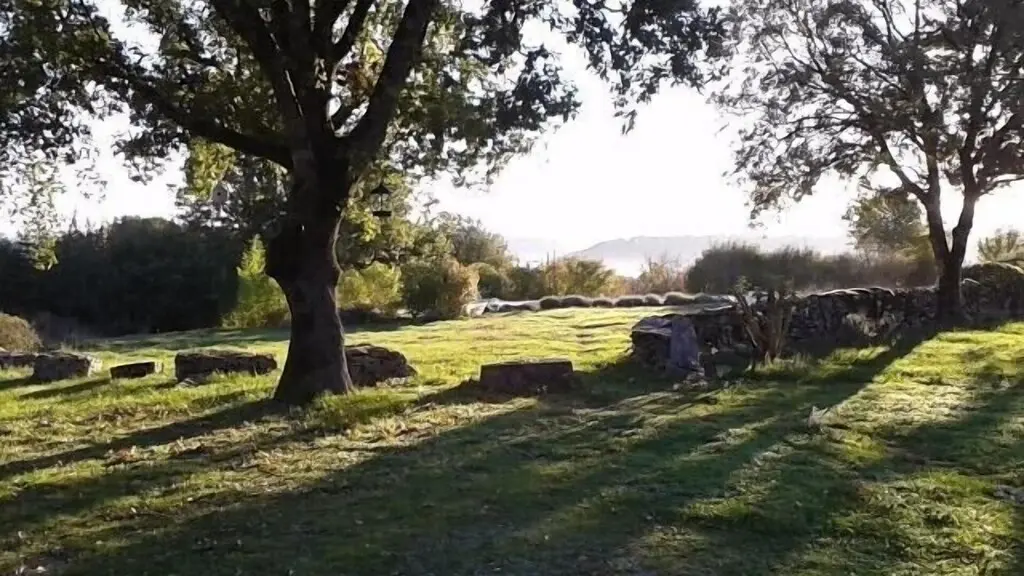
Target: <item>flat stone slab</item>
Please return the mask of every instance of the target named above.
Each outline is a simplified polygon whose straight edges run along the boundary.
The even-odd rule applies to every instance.
[[[154,374],[162,372],[162,363],[151,361],[144,362],[133,363],[116,366],[110,369],[110,374],[112,379],[133,379],[142,378]]]
[[[577,382],[572,362],[564,359],[550,359],[548,360],[520,361],[491,364],[481,366],[479,384],[482,389],[489,392],[519,396],[537,396],[552,393],[569,392],[575,388]]]
[[[33,353],[5,352],[0,352],[0,370],[20,368],[28,368],[33,367],[36,359],[38,355]]]
[[[204,350],[178,353],[175,357],[175,379],[180,382],[186,380],[201,381],[216,373],[226,374],[239,373],[254,375],[261,375],[269,373],[277,369],[277,363],[273,356],[268,354],[256,354],[227,350]]]
[[[354,385],[361,387],[370,387],[389,380],[409,378],[417,374],[416,370],[410,366],[406,358],[399,352],[382,347],[369,345],[346,347],[345,352],[348,369]]]
[[[35,358],[31,380],[38,382],[50,382],[90,376],[102,367],[101,361],[90,356],[68,353],[52,353],[50,354],[40,354]]]

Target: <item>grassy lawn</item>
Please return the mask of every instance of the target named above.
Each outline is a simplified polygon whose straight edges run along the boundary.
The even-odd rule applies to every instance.
[[[42,564],[52,573],[94,575],[510,575],[789,575],[1024,574],[1024,508],[994,496],[996,485],[1024,487],[1024,323],[989,332],[949,332],[915,347],[839,353],[822,363],[797,363],[711,393],[673,392],[670,383],[622,364],[630,325],[650,309],[545,312],[351,334],[351,340],[393,347],[405,353],[422,374],[407,385],[328,400],[306,412],[274,413],[265,404],[277,374],[261,378],[222,378],[197,388],[175,388],[167,375],[126,383],[91,380],[29,386],[22,373],[0,373],[0,576]],[[476,398],[452,389],[485,361],[566,355],[584,372],[589,392],[570,398],[504,400]],[[135,358],[160,358],[169,364],[176,349],[213,345],[275,351],[283,359],[283,333],[210,333],[103,342],[91,349],[108,363]],[[834,406],[826,427],[808,426],[810,407]]]

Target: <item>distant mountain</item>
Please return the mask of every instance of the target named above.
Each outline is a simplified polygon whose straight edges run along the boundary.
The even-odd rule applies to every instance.
[[[739,242],[753,244],[766,251],[771,251],[789,246],[814,249],[824,254],[837,254],[849,250],[849,240],[845,237],[820,237],[786,236],[771,237],[745,236],[707,235],[703,236],[642,237],[603,241],[588,248],[567,254],[567,256],[598,260],[620,273],[627,275],[637,275],[648,258],[658,259],[664,257],[678,260],[683,266],[690,266],[707,248],[729,242]]]

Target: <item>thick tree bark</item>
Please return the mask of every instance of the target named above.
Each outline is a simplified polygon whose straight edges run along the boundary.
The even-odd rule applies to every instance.
[[[304,405],[325,394],[344,394],[353,390],[344,352],[344,331],[338,315],[335,291],[339,275],[334,249],[340,210],[327,210],[306,225],[292,223],[267,244],[267,273],[279,283],[286,297],[291,315],[290,341],[287,358],[274,396],[275,400],[292,405]]]

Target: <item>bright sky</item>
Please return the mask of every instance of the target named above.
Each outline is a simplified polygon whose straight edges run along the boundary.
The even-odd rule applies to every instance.
[[[568,52],[563,64],[574,73],[585,106],[572,124],[546,136],[530,155],[513,161],[489,190],[456,189],[442,183],[423,186],[440,200],[440,208],[478,218],[491,229],[513,239],[542,239],[554,242],[560,250],[581,249],[599,241],[621,237],[721,234],[750,234],[744,191],[733,186],[722,176],[731,166],[730,149],[731,133],[719,131],[723,121],[701,95],[683,88],[666,91],[642,111],[633,133],[622,135],[606,88],[586,71],[580,54]],[[172,216],[174,208],[173,193],[167,186],[181,181],[180,167],[173,164],[163,177],[149,184],[132,183],[119,160],[107,151],[97,165],[108,184],[104,199],[83,200],[72,194],[62,200],[61,208],[66,216],[77,210],[79,222],[101,223],[123,215]],[[769,216],[763,235],[842,236],[846,230],[840,218],[852,194],[843,182],[823,183],[815,196],[777,216]],[[974,238],[1017,224],[1024,211],[1024,194],[1010,191],[982,200],[978,210]],[[129,126],[123,118],[98,127],[101,149],[109,150],[113,135]],[[947,221],[954,221],[960,207],[956,195],[950,194],[945,203]]]

